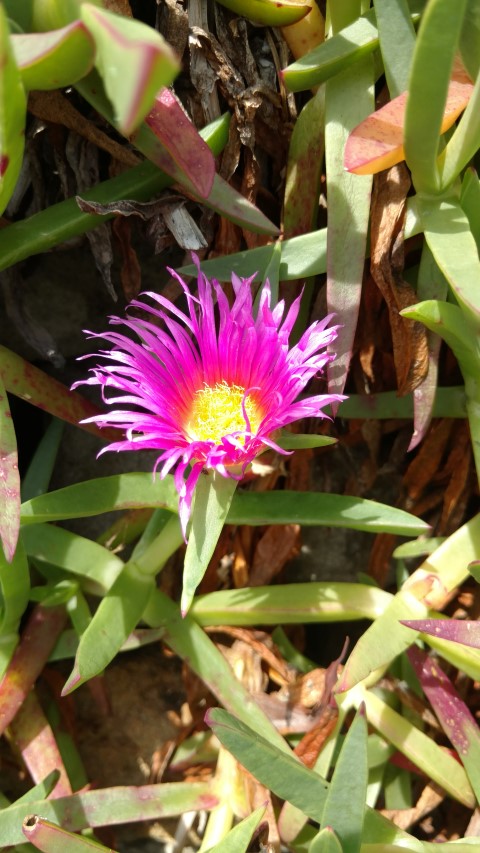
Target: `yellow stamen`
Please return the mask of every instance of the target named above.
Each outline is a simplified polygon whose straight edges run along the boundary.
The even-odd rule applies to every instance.
[[[242,403],[245,393],[245,389],[237,385],[230,385],[224,381],[213,386],[206,385],[197,391],[195,395],[186,427],[186,431],[190,438],[197,441],[212,441],[219,445],[223,436],[236,432],[242,432],[248,429],[242,409]],[[250,423],[250,429],[252,433],[256,432],[263,418],[262,414],[252,395],[248,395],[244,402],[245,410]],[[240,437],[241,443],[245,441]]]

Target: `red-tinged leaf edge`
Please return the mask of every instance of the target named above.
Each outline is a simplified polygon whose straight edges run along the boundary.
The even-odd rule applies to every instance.
[[[215,162],[212,152],[207,144],[200,136],[176,97],[170,90],[165,88],[156,97],[152,109],[145,118],[145,123],[168,152],[180,170],[186,174],[202,197],[207,198],[211,191],[215,175]],[[135,145],[135,133],[130,139]]]
[[[444,619],[428,619],[424,620],[400,620],[403,625],[416,631],[467,646],[475,648],[480,648],[480,622],[472,620]]]

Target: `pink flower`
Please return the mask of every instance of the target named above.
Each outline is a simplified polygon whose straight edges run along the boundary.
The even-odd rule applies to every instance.
[[[297,344],[288,349],[289,336],[298,314],[300,297],[296,299],[286,314],[283,301],[271,309],[269,283],[263,287],[257,318],[253,314],[251,288],[252,278],[242,279],[232,275],[235,298],[231,307],[218,281],[209,282],[198,269],[198,298],[172,269],[185,293],[188,311],[184,313],[158,293],[144,293],[141,299],[132,301],[131,306],[149,315],[151,319],[110,317],[110,325],[122,325],[139,337],[136,343],[121,332],[109,331],[100,335],[88,333],[91,338],[101,337],[114,346],[111,350],[102,350],[95,356],[103,362],[90,370],[91,378],[74,384],[101,385],[103,401],[112,409],[108,412],[88,419],[101,427],[114,427],[125,431],[125,438],[110,444],[100,452],[151,449],[161,451],[154,468],[161,466],[161,478],[176,466],[175,482],[179,495],[179,510],[182,527],[185,532],[190,513],[194,489],[202,469],[214,469],[224,476],[240,479],[249,463],[268,446],[283,453],[273,439],[283,426],[303,417],[327,417],[322,410],[329,404],[342,401],[344,397],[337,395],[318,395],[298,399],[311,378],[321,373],[333,356],[325,350],[335,339],[338,326],[327,327],[331,316],[310,325]],[[183,476],[190,465],[186,481]]]

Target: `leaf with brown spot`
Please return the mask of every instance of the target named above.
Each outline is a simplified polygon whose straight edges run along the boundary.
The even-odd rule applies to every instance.
[[[14,556],[17,544],[20,524],[20,480],[18,468],[16,437],[5,387],[2,380],[2,371],[0,368],[0,508],[0,538],[3,544],[6,559],[11,562]]]
[[[411,184],[406,167],[400,164],[377,176],[374,181],[371,218],[371,274],[386,301],[389,313],[393,344],[394,357],[398,388],[398,394],[402,396],[414,390],[426,376],[429,356],[426,329],[422,324],[414,321],[406,321],[398,314],[402,309],[415,304],[418,300],[410,285],[403,279],[404,253],[403,246],[403,228],[406,205],[406,197]]]

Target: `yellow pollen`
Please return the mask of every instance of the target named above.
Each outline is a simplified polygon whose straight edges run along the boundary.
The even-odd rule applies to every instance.
[[[225,381],[212,386],[206,385],[197,391],[194,398],[186,428],[187,436],[196,441],[212,441],[216,444],[220,444],[222,437],[237,432],[243,432],[248,429],[242,409],[242,403],[245,393],[245,389],[237,385],[230,385]],[[245,400],[245,410],[249,420],[251,433],[255,433],[263,418],[258,406],[252,396],[248,395]],[[244,438],[239,437],[240,442],[244,443]]]

